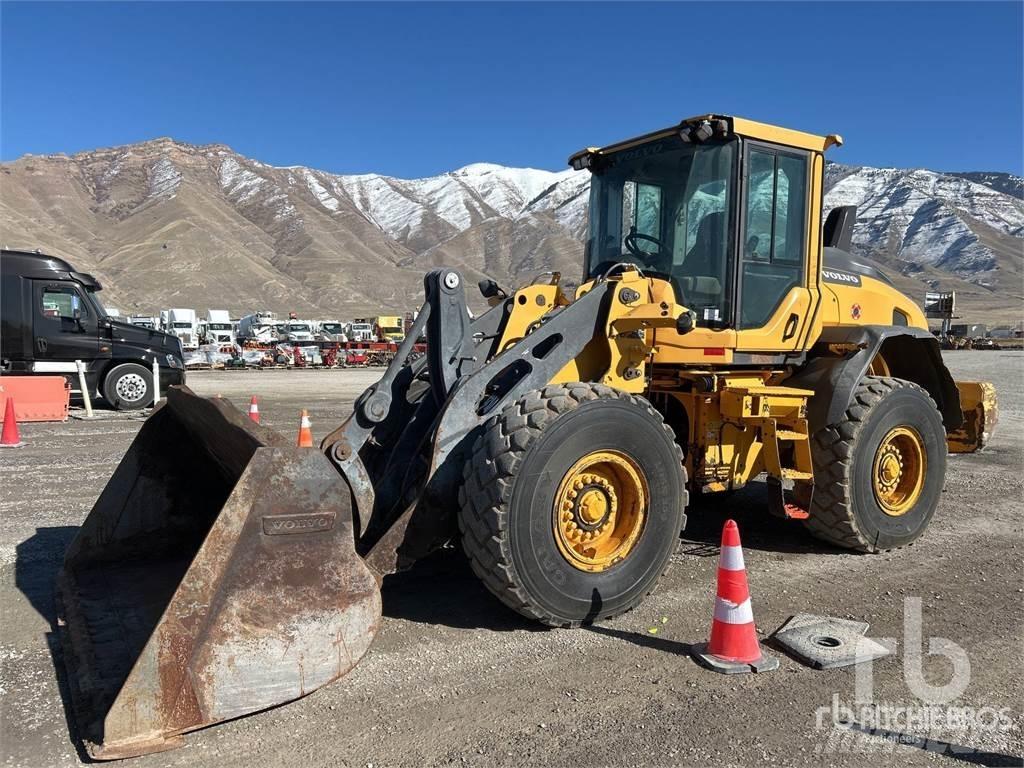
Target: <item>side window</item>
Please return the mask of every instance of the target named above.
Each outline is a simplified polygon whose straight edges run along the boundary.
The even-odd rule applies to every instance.
[[[746,222],[744,238],[741,296],[741,328],[758,328],[766,323],[785,296],[792,288],[803,284],[805,240],[807,174],[807,157],[778,153],[768,150],[752,149],[748,157],[747,175]]]
[[[674,228],[672,279],[677,301],[696,312],[699,326],[716,328],[732,321],[731,288],[735,266],[730,213],[734,191],[733,179],[736,144],[731,142],[715,147],[708,147],[694,155],[684,191],[673,203],[671,218]]]
[[[805,239],[804,234],[807,173],[806,158],[783,155],[777,158],[777,171],[773,261],[802,266],[804,259]]]
[[[71,321],[75,319],[77,310],[79,317],[84,318],[88,316],[88,309],[75,288],[69,286],[63,287],[47,286],[42,290],[39,311],[42,316],[48,318]]]

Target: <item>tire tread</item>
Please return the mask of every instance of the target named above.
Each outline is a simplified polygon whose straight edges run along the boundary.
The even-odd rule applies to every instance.
[[[568,621],[547,612],[530,599],[521,583],[512,561],[509,540],[509,506],[516,474],[528,450],[548,427],[560,417],[588,402],[604,399],[625,401],[641,409],[665,431],[675,449],[683,476],[683,508],[687,501],[685,469],[682,465],[683,455],[673,432],[656,409],[645,398],[620,391],[602,384],[576,383],[550,385],[527,394],[490,420],[474,446],[471,459],[464,466],[463,482],[460,487],[458,520],[464,550],[474,572],[491,592],[506,605],[522,615],[550,626],[561,627],[579,626],[582,621]],[[624,613],[637,605],[652,591],[657,583],[655,578],[650,589],[624,608],[612,614],[602,614],[601,619]]]
[[[804,521],[805,528],[817,538],[843,548],[869,553],[881,551],[858,525],[851,498],[852,473],[856,444],[862,430],[876,406],[892,393],[901,389],[917,390],[937,412],[937,406],[925,389],[910,381],[893,377],[865,376],[858,386],[842,420],[818,431],[812,438],[815,481],[810,517]]]

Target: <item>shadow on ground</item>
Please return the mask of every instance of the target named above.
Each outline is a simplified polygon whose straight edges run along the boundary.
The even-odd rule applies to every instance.
[[[70,692],[57,623],[55,600],[55,581],[62,564],[65,551],[78,531],[78,526],[61,526],[48,528],[39,528],[33,536],[16,546],[15,584],[36,611],[46,620],[48,627],[45,638],[62,702],[68,734],[81,762],[93,762],[85,751],[74,718]]]
[[[768,510],[768,490],[764,481],[756,481],[739,491],[703,496],[691,492],[687,515],[687,525],[682,536],[680,553],[698,556],[717,556],[723,526],[728,519],[734,519],[739,527],[744,548],[775,553],[810,553],[830,555],[852,554],[846,550],[827,544],[813,537],[799,520],[782,520],[771,515]]]
[[[461,550],[446,547],[421,560],[410,570],[385,577],[382,588],[383,613],[387,616],[421,623],[438,624],[455,628],[482,628],[498,631],[527,630],[544,630],[539,624],[528,620],[509,609],[488,591],[473,572]]]
[[[386,616],[422,623],[439,624],[455,628],[482,628],[496,631],[543,630],[541,626],[521,617],[505,606],[487,590],[472,571],[460,549],[456,545],[431,554],[407,571],[385,577],[382,589],[383,611]],[[697,499],[687,508],[688,524],[681,537],[678,553],[684,556],[718,558],[722,527],[728,519],[735,519],[740,528],[743,546],[747,549],[783,553],[850,554],[846,551],[821,542],[810,535],[798,520],[778,520],[767,513],[767,488],[763,482],[755,482],[742,491]],[[657,644],[660,640],[643,636],[628,639],[609,630],[604,632],[642,644]]]

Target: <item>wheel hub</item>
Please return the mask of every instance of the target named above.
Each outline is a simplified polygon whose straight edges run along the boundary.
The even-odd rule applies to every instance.
[[[616,509],[617,499],[613,486],[607,478],[593,474],[586,474],[574,483],[569,495],[573,502],[572,510],[572,520],[580,530],[589,532],[601,530],[610,523]]]
[[[891,516],[901,516],[911,509],[920,497],[927,465],[926,456],[920,435],[912,427],[902,426],[890,430],[879,444],[873,464],[872,481],[875,498],[884,513]]]
[[[572,565],[583,570],[595,572],[605,570],[626,557],[635,545],[646,519],[647,487],[639,468],[630,458],[616,451],[600,451],[583,456],[564,476],[555,498],[554,534],[559,550]]]
[[[129,402],[136,402],[145,396],[147,387],[143,377],[135,373],[129,373],[120,377],[117,381],[115,387],[115,391],[122,400]]]

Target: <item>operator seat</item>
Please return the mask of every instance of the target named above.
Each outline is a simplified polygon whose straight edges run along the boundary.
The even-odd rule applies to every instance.
[[[693,246],[687,253],[682,264],[674,272],[672,282],[678,301],[689,308],[696,309],[710,306],[721,307],[721,296],[722,288],[720,271],[725,259],[725,212],[717,211],[707,215],[700,221]]]

